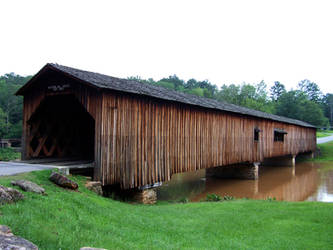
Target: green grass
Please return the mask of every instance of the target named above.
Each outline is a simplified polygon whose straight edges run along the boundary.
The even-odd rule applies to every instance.
[[[20,159],[21,154],[17,152],[16,152],[11,148],[0,148],[0,161],[8,161],[18,159]]]
[[[322,144],[318,144],[317,146],[320,150],[320,155],[313,159],[311,160],[318,162],[333,162],[333,141],[330,142]]]
[[[71,177],[80,184],[79,192],[65,190],[48,181],[50,170],[25,174],[20,176],[4,177],[0,178],[0,184],[10,187],[10,180],[24,178],[31,180],[41,185],[45,188],[48,195],[44,196],[32,193],[25,193],[26,199],[17,203],[0,207],[0,223],[10,226],[14,233],[31,241],[38,245],[40,249],[78,249],[83,246],[89,246],[113,249],[259,249],[333,249],[333,243],[332,231],[333,225],[333,204],[313,202],[286,202],[242,200],[219,202],[207,202],[180,204],[136,205],[116,201],[98,196],[84,187],[84,177],[76,176]]]
[[[333,135],[333,131],[331,130],[318,130],[316,134],[318,139],[319,138],[330,136]]]

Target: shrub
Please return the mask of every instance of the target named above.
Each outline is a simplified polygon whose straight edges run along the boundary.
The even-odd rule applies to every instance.
[[[178,201],[182,203],[187,203],[191,201],[186,197],[183,198],[182,198]]]
[[[0,161],[8,161],[18,159],[20,158],[20,153],[16,152],[11,148],[0,148]]]
[[[222,197],[218,195],[213,193],[214,194],[207,194],[206,199],[206,201],[212,201],[216,202],[217,201],[221,201],[222,199]]]

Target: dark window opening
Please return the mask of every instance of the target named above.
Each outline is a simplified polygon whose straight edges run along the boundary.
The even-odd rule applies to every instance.
[[[259,141],[259,135],[260,129],[256,128],[254,130],[254,141]]]
[[[274,129],[274,141],[277,142],[284,142],[284,135],[288,133],[287,132],[281,129]]]

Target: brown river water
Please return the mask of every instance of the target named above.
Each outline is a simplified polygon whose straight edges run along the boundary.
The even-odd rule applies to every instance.
[[[157,189],[158,200],[178,201],[185,198],[195,202],[205,199],[207,195],[213,193],[223,197],[227,195],[239,198],[261,199],[274,198],[277,200],[292,201],[310,201],[333,202],[333,163],[321,163],[303,162],[297,163],[295,167],[284,166],[280,167],[275,166],[269,167],[259,167],[259,180],[220,179],[211,177],[206,177],[205,170],[198,171],[173,175],[171,180]]]

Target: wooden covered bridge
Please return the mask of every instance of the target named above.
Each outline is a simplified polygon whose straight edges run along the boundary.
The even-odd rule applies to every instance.
[[[23,159],[44,158],[48,157],[61,159],[73,157],[94,160],[94,179],[102,182],[103,185],[119,185],[124,189],[134,188],[170,180],[172,174],[239,163],[261,162],[266,158],[287,155],[296,155],[302,152],[314,151],[316,146],[316,130],[314,126],[301,121],[274,115],[175,91],[156,86],[85,71],[55,64],[47,64],[25,85],[16,94],[24,96],[23,139],[22,137]]]

